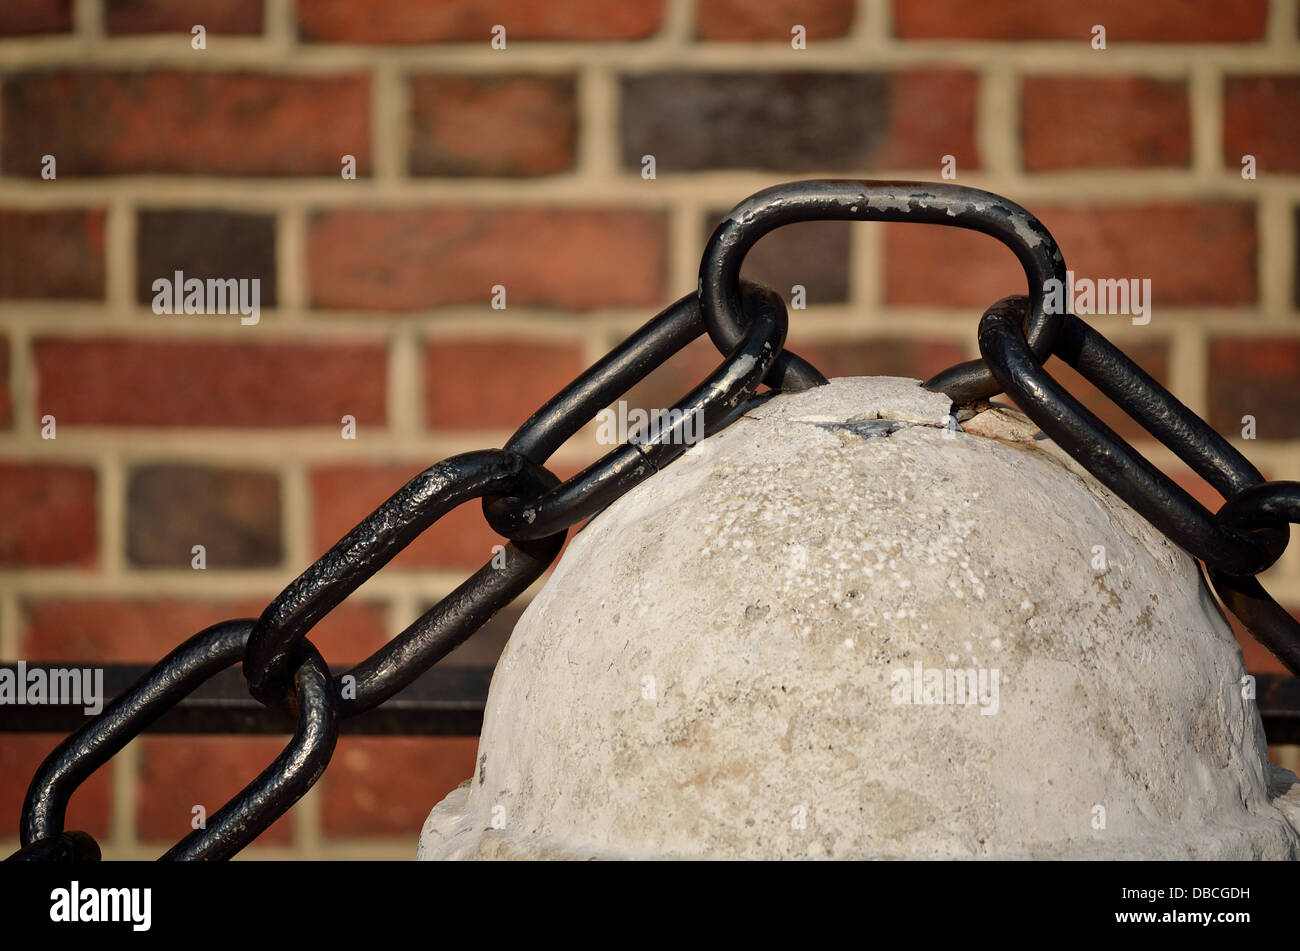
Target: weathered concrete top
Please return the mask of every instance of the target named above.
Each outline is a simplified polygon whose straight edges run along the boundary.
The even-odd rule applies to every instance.
[[[432,812],[421,836],[420,857],[1238,857],[1295,858],[1300,840],[1284,809],[1300,823],[1300,788],[1286,771],[1269,772],[1262,728],[1253,700],[1243,697],[1241,654],[1191,559],[1096,482],[1014,410],[991,409],[950,429],[948,400],[907,379],[840,379],[823,388],[771,398],[609,507],[578,535],[515,631],[492,682],[475,775]]]

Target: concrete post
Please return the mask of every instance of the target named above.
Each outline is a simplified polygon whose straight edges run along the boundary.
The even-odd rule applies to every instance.
[[[494,675],[474,776],[433,810],[421,835],[422,858],[574,857],[851,858],[1297,858],[1300,791],[1293,774],[1271,767],[1239,648],[1192,560],[1093,479],[1014,410],[991,408],[953,427],[948,400],[909,380],[869,377],[770,399],[611,506],[576,537],[548,584],[523,615]]]

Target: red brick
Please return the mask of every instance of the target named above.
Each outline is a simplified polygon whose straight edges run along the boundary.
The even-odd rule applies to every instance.
[[[371,737],[345,736],[340,739],[330,768],[321,780],[321,824],[325,835],[333,837],[386,836],[414,842],[432,806],[472,775],[478,746],[478,737]]]
[[[355,595],[347,601],[335,608],[312,628],[309,638],[335,673],[359,662],[384,645],[400,628],[389,628],[387,607],[379,603],[361,601]]]
[[[0,566],[93,566],[97,560],[96,480],[93,471],[84,467],[13,462],[2,462],[0,466]]]
[[[0,36],[10,37],[48,33],[70,32],[73,28],[73,0],[7,0],[0,8]]]
[[[169,847],[191,833],[194,805],[203,805],[207,819],[274,761],[287,743],[284,737],[241,736],[237,737],[149,735],[140,739],[140,771],[137,789],[136,821],[140,841],[164,843]],[[259,844],[287,844],[292,838],[292,813],[291,809],[254,840]]]
[[[1227,10],[1221,0],[1150,0],[1141,4],[1125,0],[1099,0],[1083,5],[1070,0],[1000,0],[996,3],[970,3],[965,0],[894,0],[893,16],[896,36],[908,39],[976,39],[999,40],[1074,39],[1089,43],[1093,24],[1105,25],[1108,42],[1239,42],[1263,39],[1268,13],[1268,0],[1239,0]]]
[[[606,306],[650,307],[662,300],[665,265],[665,220],[661,213],[610,209],[522,209],[441,208],[426,210],[343,210],[319,213],[311,223],[308,244],[312,304],[316,307],[395,311],[459,304],[489,304],[494,284],[507,287],[507,305],[585,309]]]
[[[1242,651],[1245,667],[1248,672],[1254,674],[1282,674],[1290,676],[1289,670],[1251,635],[1231,611],[1222,608],[1222,614],[1226,619]],[[1222,505],[1223,499],[1205,483],[1192,475],[1175,476],[1176,481],[1213,512]],[[1300,608],[1293,606],[1283,606],[1294,617],[1300,620]],[[1269,478],[1269,473],[1264,472],[1265,477]]]
[[[65,735],[45,734],[20,734],[6,733],[0,743],[0,838],[17,839],[19,835],[19,819],[29,784],[43,760],[65,739]],[[65,829],[89,832],[100,841],[101,847],[109,829],[111,774],[116,765],[110,762],[89,776],[71,797],[68,806]]]
[[[104,213],[101,209],[46,211],[0,211],[0,297],[14,299],[102,299],[104,295]]]
[[[852,0],[771,0],[758,4],[745,0],[697,0],[696,17],[696,37],[703,40],[791,42],[793,26],[800,25],[805,28],[808,41],[841,37],[848,33],[853,21],[855,4]]]
[[[925,380],[943,370],[971,358],[964,348],[947,341],[919,339],[873,339],[831,343],[823,342],[802,344],[790,341],[792,349],[811,362],[828,378],[856,376],[894,376]]]
[[[1022,80],[1021,136],[1025,168],[1031,172],[1063,169],[1186,166],[1190,163],[1190,113],[1186,81],[1170,81],[1128,76],[1106,77],[1034,77]]]
[[[425,364],[426,419],[430,427],[441,430],[470,430],[482,428],[515,429],[533,412],[573,379],[584,368],[580,350],[575,344],[552,344],[503,340],[434,340],[426,347]]]
[[[1078,206],[1030,208],[1054,235],[1076,279],[1150,278],[1156,317],[1163,306],[1232,306],[1253,304],[1256,299],[1256,234],[1254,208],[1246,203],[1210,202],[1198,204],[1169,202],[1136,206]],[[885,297],[890,304],[974,308],[973,321],[988,306],[1005,295],[1026,293],[1026,280],[1016,258],[994,238],[964,229],[893,223],[885,225]]]
[[[423,461],[380,465],[323,465],[313,470],[309,478],[313,516],[313,553],[323,554],[404,485],[427,467],[429,463]],[[472,500],[455,508],[418,537],[382,570],[403,570],[435,568],[466,572],[479,569],[494,555],[493,547],[508,541],[492,531],[483,518],[481,502]],[[579,470],[576,466],[548,464],[548,468],[561,480],[571,478]],[[403,624],[414,619],[403,618]]]
[[[39,339],[34,346],[38,381],[37,413],[53,413],[61,424],[77,425],[255,427],[338,426],[343,415],[351,414],[363,425],[381,426],[385,424],[386,355],[383,346],[367,342],[304,343],[286,340],[270,344],[105,338],[67,339]],[[177,320],[221,318],[180,316],[159,319]]]
[[[57,156],[59,176],[159,173],[225,175],[340,175],[342,155],[355,155],[359,174],[367,174],[370,160],[370,102],[368,77],[358,74],[335,76],[260,75],[251,73],[108,71],[25,72],[5,77],[3,93],[4,115],[3,170],[9,174],[38,176],[42,153]]]
[[[1047,365],[1048,371],[1067,391],[1125,440],[1149,440],[1153,439],[1140,424],[1131,419],[1127,413],[1074,370],[1062,361],[1053,358]],[[1124,353],[1162,385],[1168,387],[1169,353],[1167,344],[1162,341],[1124,341],[1120,346]],[[995,401],[1015,406],[1019,405],[1010,397],[1003,393]],[[1106,325],[1098,322],[1109,318],[1089,318],[1090,323],[1104,331]]]
[[[706,335],[702,335],[669,359],[665,364],[653,371],[643,380],[630,389],[623,397],[629,407],[657,410],[669,409],[698,385],[722,363],[724,358]],[[794,326],[787,342],[791,348],[801,352],[794,340],[799,318],[799,311],[791,314]],[[608,344],[611,350],[616,341],[611,339]]]
[[[1289,672],[1282,663],[1261,644],[1255,640],[1236,617],[1229,610],[1224,613],[1242,650],[1245,666],[1248,672],[1254,674],[1282,674],[1290,676]],[[1287,606],[1286,610],[1294,617],[1300,620],[1300,609]]]
[[[1300,388],[1296,385],[1300,375],[1300,340],[1292,338],[1223,338],[1211,340],[1209,350],[1209,421],[1222,434],[1234,440],[1241,437],[1243,415],[1255,416],[1257,440],[1279,440],[1300,438]]]
[[[1279,76],[1230,76],[1225,79],[1223,124],[1224,146],[1224,162],[1231,169],[1239,169],[1242,156],[1249,154],[1256,156],[1258,174],[1300,172],[1300,124],[1294,119],[1300,112],[1300,75]]]
[[[1189,471],[1170,471],[1169,473],[1174,482],[1186,491],[1197,501],[1211,512],[1216,512],[1224,503],[1223,497],[1204,479]],[[1228,434],[1231,438],[1234,434]]]
[[[268,592],[266,597],[223,602],[162,599],[65,599],[29,600],[22,603],[24,625],[22,656],[40,662],[154,663],[200,630],[224,620],[259,616],[275,592]],[[386,612],[381,604],[351,599],[334,609],[312,629],[309,637],[333,668],[358,662],[387,641]]]
[[[392,464],[377,466],[325,466],[314,469],[309,478],[314,516],[313,553],[323,554],[343,536],[428,465],[418,464]],[[433,567],[454,570],[476,570],[493,556],[492,546],[506,543],[486,525],[479,502],[471,501],[452,510],[398,555],[386,570],[404,570]]]
[[[105,27],[109,34],[141,34],[165,32],[180,32],[189,33],[194,25],[202,25],[208,34],[258,34],[263,28],[263,0],[113,0],[105,6]]]
[[[305,41],[346,43],[397,44],[463,41],[489,43],[494,25],[505,25],[508,42],[525,40],[615,41],[644,39],[659,31],[664,15],[665,0],[639,0],[635,3],[613,4],[600,0],[438,0],[388,0],[381,4],[359,4],[351,0],[297,0],[299,31]]]
[[[937,168],[945,154],[955,156],[959,173],[980,169],[980,162],[974,131],[978,81],[974,74],[959,70],[914,70],[899,74],[893,81],[888,145],[874,161],[877,168]]]
[[[800,336],[798,312],[792,312],[792,327],[785,346],[810,362],[828,378],[863,376],[899,376],[925,380],[942,370],[971,358],[965,349],[948,341],[925,339],[872,338],[832,342],[803,340]],[[630,391],[625,398],[629,406],[650,409],[667,409],[702,381],[723,359],[709,340],[703,336],[690,344]]]
[[[415,77],[411,83],[412,125],[409,159],[412,175],[532,177],[553,174],[571,169],[574,164],[578,120],[573,76],[432,76]]]

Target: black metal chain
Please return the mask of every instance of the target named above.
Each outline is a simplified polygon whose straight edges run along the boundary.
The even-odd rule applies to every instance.
[[[1079,318],[1045,309],[1046,282],[1065,279],[1065,262],[1051,234],[1025,209],[993,193],[954,185],[898,182],[808,181],[775,186],[740,202],[715,230],[704,252],[698,291],[671,304],[533,414],[502,448],[464,453],[436,464],[413,478],[283,590],[258,619],[232,620],[208,628],[182,644],[47,756],[29,787],[21,820],[20,860],[97,860],[101,853],[92,836],[63,829],[68,799],[85,779],[161,715],[211,676],[241,660],[250,693],[263,704],[295,713],[298,731],[275,761],[216,814],[164,855],[164,859],[225,859],[237,853],[301,798],[325,770],[334,749],[340,720],[377,707],[462,643],[543,574],[559,553],[570,527],[585,520],[677,458],[689,446],[678,431],[701,424],[706,437],[731,424],[761,383],[780,393],[826,384],[827,379],[785,346],[787,309],[775,291],[738,278],[746,252],[765,234],[790,222],[831,219],[930,223],[977,230],[997,238],[1014,253],[1025,271],[1028,295],[1003,298],[986,312],[978,327],[981,359],[958,364],[922,384],[965,408],[1004,391],[1052,439],[1148,521],[1204,564],[1221,599],[1263,645],[1300,676],[1300,627],[1253,578],[1280,558],[1300,511],[1300,482],[1269,482],[1220,435]],[[488,563],[369,658],[335,678],[307,637],[314,625],[448,511],[478,498],[489,526],[509,540],[502,565]],[[556,449],[667,359],[705,332],[726,359],[673,408],[667,427],[642,431],[564,483],[544,467]],[[1075,400],[1042,367],[1052,354],[1069,363],[1225,497],[1226,504],[1212,514]]]

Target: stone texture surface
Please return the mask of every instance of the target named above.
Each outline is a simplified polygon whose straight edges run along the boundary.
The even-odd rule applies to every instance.
[[[946,429],[947,400],[906,379],[842,379],[810,392],[770,399],[611,506],[574,539],[549,583],[525,612],[496,669],[473,778],[432,810],[418,850],[423,858],[584,857],[845,858],[1296,858],[1298,844],[1292,775],[1270,769],[1256,706],[1242,697],[1242,653],[1188,558],[1009,410],[991,409]],[[923,669],[977,671],[989,688],[972,703],[954,703],[953,692],[900,693],[899,677]]]

